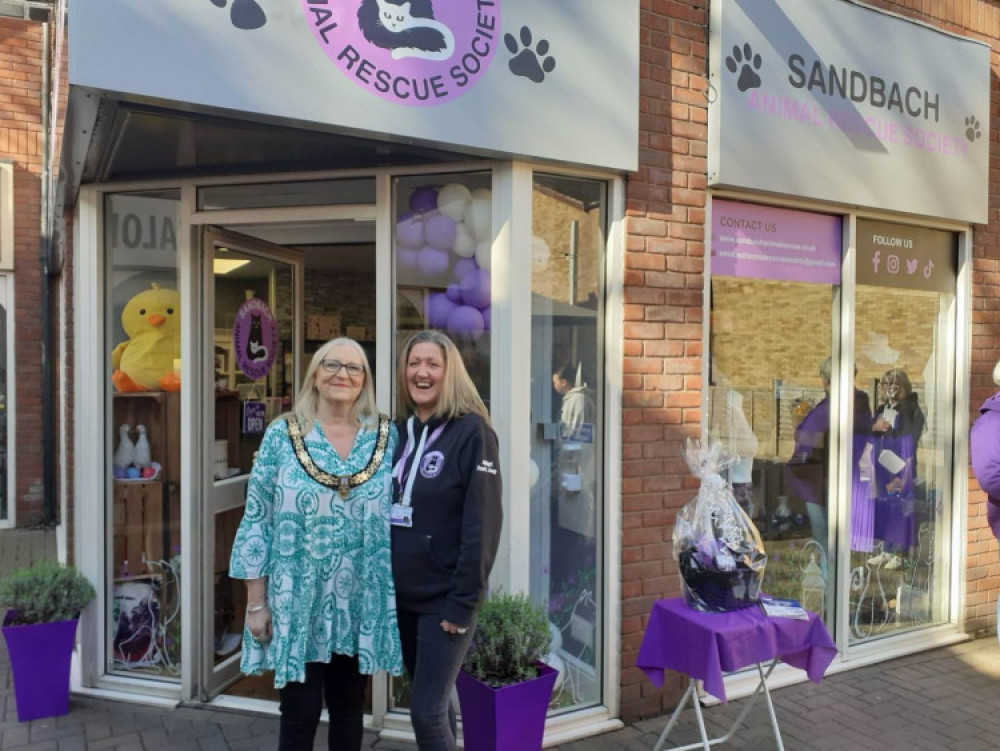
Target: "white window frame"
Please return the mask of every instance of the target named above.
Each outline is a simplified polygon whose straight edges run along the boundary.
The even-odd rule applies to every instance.
[[[14,270],[14,162],[10,160],[0,160],[0,270],[9,271]]]
[[[7,344],[5,353],[7,365],[7,392],[5,396],[6,426],[7,480],[5,490],[7,497],[7,517],[0,520],[0,529],[16,527],[16,444],[14,427],[16,423],[16,382],[17,374],[15,354],[14,318],[15,310],[14,298],[15,294],[15,277],[8,273],[0,273],[0,302],[6,309],[6,330]]]
[[[528,442],[514,439],[530,430],[529,369],[518,370],[511,364],[530,360],[531,248],[532,175],[535,171],[601,180],[607,183],[605,363],[604,548],[601,562],[604,578],[603,704],[548,719],[545,744],[561,743],[619,727],[620,655],[621,412],[625,193],[623,179],[617,173],[522,162],[466,162],[415,167],[218,177],[92,185],[81,187],[74,226],[75,394],[74,444],[75,558],[81,570],[101,584],[95,606],[85,613],[80,634],[85,645],[76,689],[99,695],[141,694],[147,702],[193,700],[200,662],[191,639],[184,639],[184,681],[179,685],[106,674],[106,640],[97,628],[107,610],[108,561],[104,545],[95,545],[81,530],[110,531],[105,503],[81,502],[85,498],[109,498],[105,473],[92,471],[110,456],[113,435],[95,442],[87,427],[106,424],[105,402],[92,396],[106,393],[106,360],[103,217],[105,194],[180,188],[177,226],[179,287],[184,300],[196,300],[190,231],[205,223],[224,225],[246,221],[322,220],[348,214],[357,207],[301,207],[215,211],[196,211],[197,188],[210,185],[371,176],[376,179],[376,284],[393,288],[391,180],[399,176],[491,171],[493,176],[494,286],[493,342],[491,349],[491,400],[504,470],[505,529],[494,577],[496,585],[529,592],[529,557],[513,553],[528,537]],[[412,738],[407,714],[388,711],[382,698],[374,698],[375,721],[385,738]],[[377,306],[377,357],[386,362],[393,356],[394,296],[392,304]],[[197,357],[193,349],[195,316],[186,316],[182,345],[182,381],[195,383]],[[182,550],[190,551],[189,566],[196,567],[190,502],[182,505]],[[196,395],[181,400],[182,444],[191,445]],[[376,388],[380,409],[391,409],[392,369],[380,368]],[[197,587],[186,587],[182,597],[184,633],[193,633]],[[190,498],[196,491],[197,469],[191,461],[182,464],[181,497]],[[251,703],[218,698],[214,703],[251,709]],[[386,696],[384,677],[375,683],[374,697]]]
[[[875,210],[847,209],[816,201],[784,199],[739,191],[718,190],[710,192],[706,210],[706,227],[711,227],[713,199],[762,203],[769,206],[837,215],[842,220],[844,252],[842,262],[841,319],[834,322],[834,334],[839,337],[841,362],[831,387],[835,391],[854,380],[850,367],[855,357],[855,299],[856,231],[858,219],[879,220],[956,233],[958,241],[954,328],[948,333],[946,342],[956,359],[952,370],[954,406],[952,476],[948,535],[941,538],[941,559],[949,561],[950,598],[944,623],[852,645],[849,638],[849,614],[846,607],[850,571],[849,504],[838,503],[837,611],[830,629],[840,651],[825,673],[830,675],[925,650],[969,640],[970,636],[961,630],[966,596],[966,524],[968,497],[968,455],[969,403],[973,237],[970,225],[925,217],[903,216]],[[702,404],[707,403],[710,344],[711,239],[706,231],[703,343]],[[830,434],[838,436],[838,451],[844,456],[852,451],[853,415],[848,400],[841,400],[841,408]],[[726,694],[731,699],[750,695],[757,688],[758,676],[745,670],[725,677]],[[781,662],[767,682],[773,688],[805,682],[804,673]],[[851,479],[848,463],[842,461],[836,482],[836,495],[842,499],[849,496]],[[713,697],[704,694],[703,701],[709,704],[717,703]],[[703,420],[702,437],[707,437],[708,424]]]

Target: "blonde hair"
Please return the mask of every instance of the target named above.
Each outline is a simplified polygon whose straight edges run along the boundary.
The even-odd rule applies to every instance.
[[[364,379],[360,393],[352,407],[351,416],[362,426],[369,425],[378,420],[379,414],[375,397],[372,374],[368,360],[363,348],[355,340],[345,337],[341,337],[329,341],[322,345],[313,356],[303,378],[302,385],[296,397],[292,412],[299,420],[311,426],[317,414],[319,396],[315,383],[315,374],[332,349],[345,345],[353,348],[360,357],[364,372]]]
[[[1000,361],[998,361],[994,368],[992,377],[994,382],[998,386],[1000,386]]]
[[[433,414],[437,417],[451,419],[470,413],[478,414],[489,424],[490,420],[488,411],[468,373],[457,347],[447,335],[435,330],[423,330],[412,335],[403,346],[398,360],[397,377],[398,407],[400,418],[414,413],[416,406],[411,397],[406,378],[407,363],[413,347],[422,343],[433,343],[441,349],[445,365],[439,398]]]

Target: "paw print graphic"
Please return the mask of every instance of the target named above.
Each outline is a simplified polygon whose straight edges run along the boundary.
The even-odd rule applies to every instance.
[[[266,15],[256,0],[233,0],[230,9],[230,20],[235,27],[242,30],[252,30],[260,28],[266,24]],[[215,7],[225,8],[230,0],[210,0]]]
[[[980,123],[974,115],[971,115],[965,118],[965,137],[971,142],[973,142],[981,137]]]
[[[749,43],[745,43],[741,49],[738,45],[734,45],[731,56],[726,56],[725,65],[732,74],[740,70],[739,76],[737,80],[737,87],[740,92],[744,92],[750,89],[760,87],[761,79],[757,72],[763,63],[760,54],[755,54]]]
[[[520,43],[510,32],[504,35],[505,45],[514,57],[510,59],[508,66],[511,72],[517,76],[525,77],[536,83],[543,82],[546,74],[554,70],[556,62],[553,56],[546,56],[549,50],[549,42],[544,39],[539,40],[533,51],[531,47],[533,38],[530,29],[524,25],[520,30]]]

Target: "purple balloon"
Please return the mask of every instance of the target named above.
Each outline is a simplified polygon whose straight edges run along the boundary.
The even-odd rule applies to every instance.
[[[475,269],[466,273],[460,283],[460,288],[463,302],[467,305],[476,308],[484,308],[490,304],[490,295],[491,285],[489,272],[483,269]]]
[[[425,316],[428,326],[435,328],[445,328],[450,315],[457,307],[455,303],[448,299],[444,293],[433,293],[428,296],[425,305]]]
[[[460,285],[452,283],[447,286],[445,295],[446,294],[449,300],[456,303],[460,303],[462,298]]]
[[[480,310],[484,320],[484,327],[487,331],[491,329],[491,306],[488,306]]]
[[[426,219],[424,223],[424,233],[426,240],[426,244],[440,250],[450,251],[454,246],[457,232],[455,222],[449,217],[443,214],[434,214]]]
[[[411,214],[406,214],[396,225],[396,240],[401,245],[418,248],[425,244],[424,239],[424,224],[421,219]]]
[[[422,186],[413,190],[409,199],[409,205],[412,211],[420,213],[428,212],[437,208],[437,189],[432,186]]]
[[[412,248],[404,247],[398,247],[396,255],[397,259],[397,265],[399,268],[412,269],[417,267],[419,251]]]
[[[448,315],[446,325],[448,333],[457,335],[461,334],[468,335],[477,340],[483,333],[485,329],[483,316],[478,309],[468,306],[458,306]]]
[[[418,251],[417,265],[421,272],[429,276],[435,276],[444,272],[448,269],[450,259],[447,252],[427,246]]]
[[[474,259],[468,258],[463,258],[456,261],[453,268],[453,276],[456,282],[461,283],[461,281],[468,272],[478,268],[478,266]]]

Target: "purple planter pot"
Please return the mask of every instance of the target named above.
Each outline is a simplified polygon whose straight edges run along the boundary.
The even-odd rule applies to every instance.
[[[50,623],[14,626],[7,625],[11,618],[9,613],[1,630],[6,642],[11,664],[18,719],[22,723],[35,719],[65,715],[69,710],[70,668],[78,619]]]
[[[470,751],[538,751],[542,746],[547,710],[558,671],[543,663],[538,662],[539,676],[534,679],[500,688],[494,688],[480,682],[463,671],[458,674],[457,687],[460,701],[465,750]]]

